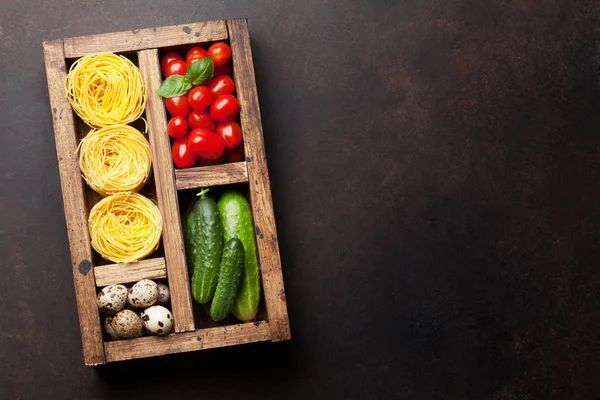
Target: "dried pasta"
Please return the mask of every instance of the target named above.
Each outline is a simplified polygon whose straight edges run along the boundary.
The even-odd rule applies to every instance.
[[[66,95],[74,110],[84,122],[94,128],[98,128],[115,124],[127,124],[133,122],[141,116],[144,110],[146,102],[146,86],[139,69],[128,58],[111,53],[105,52],[85,56],[77,59],[70,68],[64,83]]]
[[[151,172],[151,156],[149,143],[143,134],[136,129],[128,125],[117,124],[91,131],[81,141],[78,148],[79,156],[79,166],[86,181],[92,189],[104,196],[122,192],[133,192],[139,190],[147,181]]]
[[[117,263],[136,262],[154,252],[158,247],[162,232],[162,217],[156,204],[149,199],[137,193],[122,193],[105,197],[94,206],[90,212],[89,219],[89,230],[92,247],[104,258]]]

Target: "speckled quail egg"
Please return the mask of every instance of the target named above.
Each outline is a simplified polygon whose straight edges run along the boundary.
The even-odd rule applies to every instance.
[[[114,318],[114,315],[107,315],[104,320],[104,327],[105,331],[111,339],[118,339],[118,337],[114,329],[113,330],[112,322]]]
[[[137,316],[141,319],[142,316],[145,310],[143,309],[134,309],[133,311],[135,312]],[[148,333],[146,328],[143,324],[142,335],[147,335]]]
[[[173,324],[173,318],[171,313],[168,309],[164,307],[159,305],[154,306],[150,307],[143,312],[141,318],[146,329],[149,333],[159,335],[164,335],[170,332]]]
[[[98,293],[97,298],[97,302],[98,306],[102,311],[110,314],[114,314],[120,311],[125,305],[127,301],[128,293],[128,289],[123,285],[110,285],[105,287]]]
[[[110,318],[105,319],[105,328],[110,337],[114,339],[125,339],[134,338],[142,336],[143,330],[143,324],[141,318],[133,311],[125,309],[119,312]]]
[[[167,285],[163,283],[159,283],[157,284],[158,292],[158,299],[156,303],[156,304],[163,305],[163,306],[168,304],[170,300],[170,293],[169,289]]]
[[[153,280],[143,279],[138,282],[132,286],[129,290],[128,299],[128,303],[132,306],[138,308],[144,308],[149,307],[156,303],[158,296],[158,290],[157,285]]]

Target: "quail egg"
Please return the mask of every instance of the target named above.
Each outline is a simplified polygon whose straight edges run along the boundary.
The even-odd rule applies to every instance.
[[[132,306],[136,308],[144,308],[149,307],[156,303],[158,296],[158,290],[157,285],[153,280],[143,279],[138,282],[132,286],[129,290],[128,299],[128,303]]]
[[[170,300],[170,293],[169,289],[167,285],[163,283],[159,283],[157,284],[158,292],[158,299],[156,303],[156,304],[163,305],[163,306],[168,304]]]
[[[107,315],[104,320],[104,328],[106,332],[111,339],[118,339],[118,336],[113,328],[112,324],[113,318],[114,320],[114,315]]]
[[[102,311],[110,314],[114,314],[120,311],[125,305],[127,301],[128,293],[128,289],[123,285],[110,285],[105,287],[98,293],[97,298],[97,302],[98,306]]]
[[[112,316],[107,317],[105,321],[105,329],[106,331],[112,339],[125,339],[134,338],[142,336],[144,326],[139,316],[133,311],[125,309]]]
[[[158,304],[147,309],[142,313],[141,318],[146,329],[149,333],[159,335],[164,335],[170,332],[173,325],[173,318],[171,312],[166,308]]]

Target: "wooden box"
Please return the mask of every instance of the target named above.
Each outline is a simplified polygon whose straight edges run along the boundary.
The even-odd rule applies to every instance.
[[[260,116],[247,23],[245,19],[206,22],[63,39],[44,43],[44,53],[60,174],[85,365],[96,365],[117,361],[255,342],[288,340],[290,333],[282,272]],[[109,264],[92,250],[88,228],[88,212],[99,197],[86,184],[80,173],[76,151],[80,139],[89,130],[74,113],[65,95],[64,84],[68,65],[81,56],[99,52],[112,52],[125,55],[138,65],[149,89],[145,113],[153,165],[153,183],[148,184],[163,216],[164,224],[161,252],[134,264]],[[193,315],[195,306],[191,297],[182,234],[181,199],[186,197],[186,190],[231,184],[245,185],[249,194],[254,218],[262,281],[262,308],[255,322],[241,323],[211,324]],[[240,104],[240,121],[244,133],[245,161],[241,162],[180,170],[174,168],[171,156],[169,137],[166,131],[167,119],[163,99],[155,93],[162,80],[159,62],[159,52],[220,40],[230,41],[237,97]],[[171,293],[171,309],[174,319],[174,333],[167,336],[147,336],[134,339],[110,341],[104,339],[101,326],[101,316],[96,302],[97,288],[108,284],[134,282],[142,278],[168,280]]]

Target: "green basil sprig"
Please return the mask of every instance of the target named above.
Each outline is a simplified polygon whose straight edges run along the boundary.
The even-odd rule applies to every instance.
[[[184,76],[178,75],[173,75],[165,79],[161,84],[156,93],[161,97],[168,98],[180,96],[186,93],[193,86],[201,85],[209,81],[214,76],[214,64],[211,56],[207,56],[192,63],[188,68]]]
[[[194,86],[202,85],[207,82],[213,77],[214,73],[214,65],[212,57],[208,56],[200,59],[192,63],[187,70],[184,76],[184,81],[190,83]]]
[[[158,95],[165,98],[180,96],[186,93],[192,86],[192,85],[184,80],[184,76],[178,75],[172,75],[164,80],[161,84],[157,91]]]

